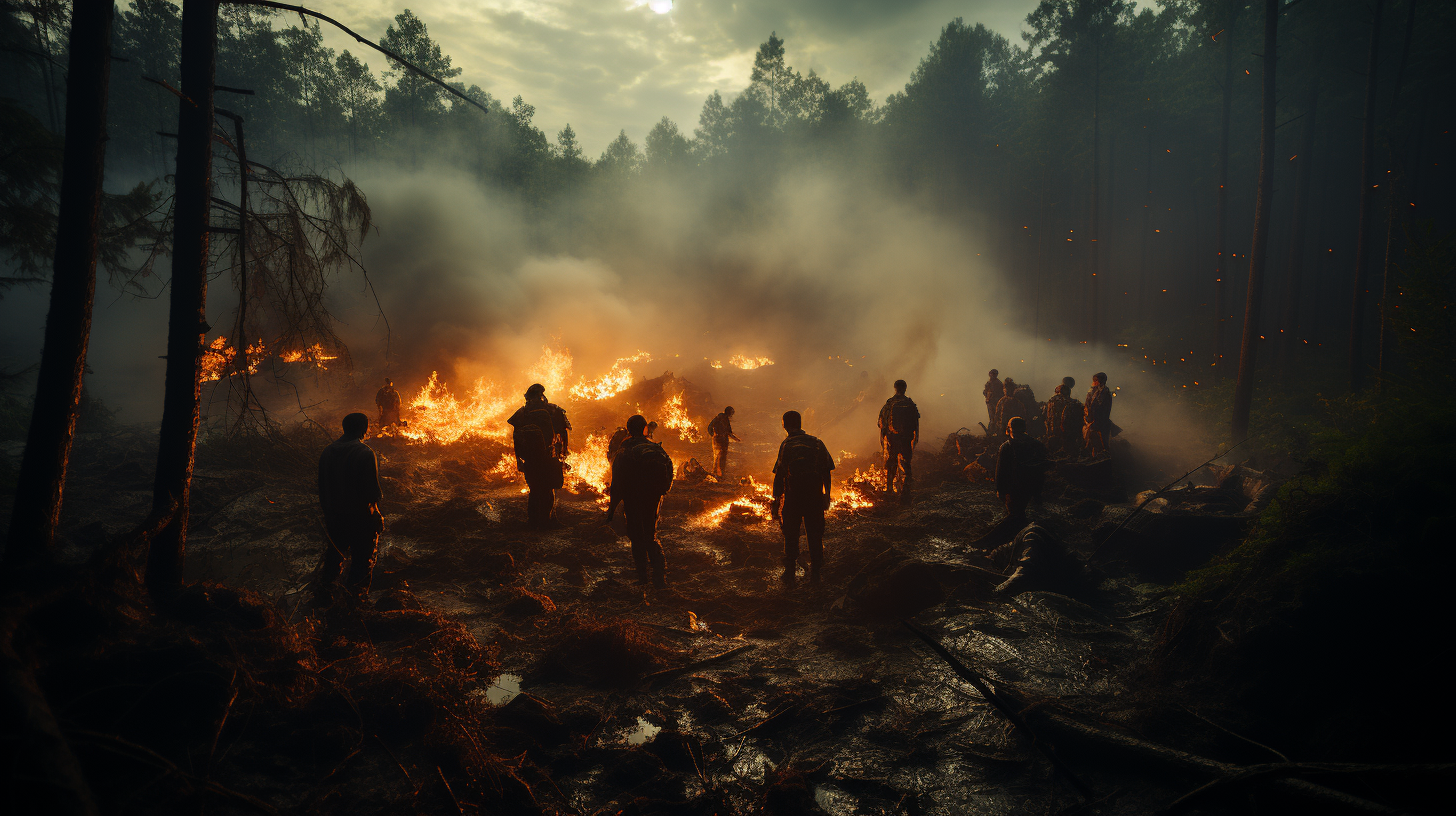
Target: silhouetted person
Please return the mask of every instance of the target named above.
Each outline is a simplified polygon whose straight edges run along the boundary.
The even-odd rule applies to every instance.
[[[1113,392],[1106,387],[1107,377],[1105,373],[1100,372],[1093,375],[1093,384],[1086,397],[1083,437],[1089,453],[1093,457],[1108,453],[1112,429],[1111,415]]]
[[[343,572],[343,562],[347,558],[350,563],[346,584],[352,593],[366,597],[370,587],[379,535],[383,528],[383,519],[377,505],[382,496],[378,476],[377,458],[373,450],[362,441],[369,428],[367,414],[351,413],[342,420],[343,435],[325,448],[319,459],[318,488],[326,535],[326,544],[316,578],[315,592],[323,598],[331,597],[333,588]]]
[[[998,432],[996,408],[998,402],[1005,393],[1004,387],[999,378],[999,370],[993,369],[988,372],[989,379],[983,388],[983,396],[985,400],[988,417],[987,434],[994,435]]]
[[[550,526],[554,520],[554,490],[564,485],[563,465],[567,444],[567,436],[571,426],[563,410],[546,400],[544,385],[534,384],[525,392],[525,405],[517,410],[507,421],[513,428],[513,441],[518,468],[525,476],[529,492],[527,506],[528,524],[539,527]]]
[[[997,493],[1012,520],[1021,521],[1026,518],[1026,506],[1034,498],[1039,500],[1047,464],[1047,449],[1041,442],[1030,437],[1026,432],[1026,423],[1022,417],[1013,417],[1008,422],[1007,430],[1009,438],[999,447],[995,480]]]
[[[393,387],[391,379],[386,378],[383,385],[376,394],[375,403],[379,410],[381,428],[401,425],[401,398],[397,390]]]
[[[1070,376],[1064,377],[1061,384],[1056,387],[1054,397],[1046,403],[1045,412],[1046,443],[1051,451],[1072,456],[1079,454],[1081,449],[1083,421],[1083,404],[1072,396],[1076,381]]]
[[[639,583],[646,583],[650,566],[652,583],[659,588],[665,587],[665,561],[663,549],[656,536],[660,504],[663,495],[670,490],[673,479],[674,467],[671,459],[662,447],[645,436],[647,423],[644,417],[636,414],[628,419],[626,429],[630,433],[612,462],[607,519],[611,520],[619,503],[623,505],[627,531]]]
[[[896,394],[889,398],[879,413],[878,424],[885,461],[887,492],[894,493],[893,487],[897,471],[903,471],[904,477],[901,492],[901,501],[908,503],[912,494],[913,480],[912,461],[914,449],[918,441],[920,413],[914,402],[905,394],[907,387],[905,380],[896,380],[894,384]]]
[[[655,432],[658,427],[658,423],[656,421],[652,421],[647,424],[645,435],[649,440],[655,440]]]
[[[814,583],[820,580],[823,561],[823,538],[825,527],[825,514],[831,502],[831,473],[835,466],[832,458],[822,441],[802,431],[802,419],[797,411],[787,411],[781,420],[788,435],[780,446],[774,467],[773,500],[770,506],[772,518],[780,521],[785,540],[783,581],[793,583],[799,552],[799,537],[801,526],[807,537],[810,559],[809,579]]]
[[[708,431],[712,441],[713,458],[713,475],[721,481],[727,470],[729,441],[741,441],[732,431],[731,421],[735,411],[732,406],[728,406],[709,423]]]
[[[1006,430],[1006,424],[1010,418],[1017,415],[1020,404],[1015,395],[1019,387],[1009,375],[1002,383],[1003,394],[997,403],[993,416],[992,437],[1004,437]]]

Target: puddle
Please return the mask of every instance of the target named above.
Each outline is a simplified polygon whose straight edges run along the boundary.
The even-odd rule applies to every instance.
[[[626,740],[629,745],[641,745],[652,739],[661,731],[661,727],[653,724],[640,717],[638,717],[635,726],[626,732]]]
[[[521,676],[502,673],[493,684],[483,692],[490,705],[501,706],[507,703],[521,692]]]

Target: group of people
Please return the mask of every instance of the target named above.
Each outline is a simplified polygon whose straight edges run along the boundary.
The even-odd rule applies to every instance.
[[[1097,373],[1084,404],[1071,397],[1074,380],[1067,376],[1048,403],[1037,405],[1029,390],[992,370],[984,392],[993,432],[1006,437],[998,452],[996,488],[1011,517],[1023,519],[1028,502],[1037,496],[1049,459],[1049,445],[1062,452],[1105,451],[1111,434],[1111,392],[1106,389],[1106,374]],[[376,455],[363,441],[369,426],[368,415],[353,412],[343,419],[343,435],[320,456],[318,487],[327,540],[317,579],[319,589],[331,592],[349,559],[348,587],[357,594],[367,593],[383,521],[378,505],[381,496]],[[656,533],[661,503],[673,484],[676,469],[669,454],[653,438],[657,425],[639,414],[631,416],[609,441],[608,523],[621,511],[639,582],[666,586],[666,558]],[[808,580],[819,582],[824,561],[825,514],[830,507],[834,461],[823,442],[803,430],[801,413],[791,410],[782,414],[783,438],[773,469],[771,517],[780,524],[784,537],[783,582],[796,581],[801,535],[808,541]],[[555,490],[563,486],[571,424],[564,409],[548,401],[543,385],[534,384],[525,391],[524,404],[508,419],[518,471],[524,475],[528,487],[527,522],[534,527],[555,525]],[[908,505],[913,490],[913,455],[918,443],[921,417],[904,380],[897,380],[877,419],[886,475],[885,492]],[[740,441],[733,430],[734,407],[728,406],[709,423],[714,476],[722,481],[727,472],[730,443]],[[399,396],[388,379],[376,397],[382,426],[401,425]],[[1041,443],[1029,429],[1028,415],[1038,418],[1049,444]]]
[[[1068,375],[1056,386],[1052,398],[1044,403],[1037,402],[1030,387],[1016,383],[1009,376],[999,380],[999,371],[992,369],[983,390],[989,422],[986,428],[988,435],[1010,439],[1009,425],[1013,418],[1022,418],[1026,435],[1044,440],[1046,446],[1053,455],[1077,456],[1085,452],[1094,457],[1107,454],[1115,426],[1110,422],[1114,392],[1107,387],[1107,374],[1097,372],[1083,402],[1072,396],[1076,381]]]

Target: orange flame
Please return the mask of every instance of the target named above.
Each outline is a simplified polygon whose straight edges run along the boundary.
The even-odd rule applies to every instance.
[[[430,379],[409,404],[411,412],[409,424],[402,432],[405,437],[412,440],[449,444],[468,438],[485,438],[503,442],[509,435],[509,427],[505,422],[514,407],[514,401],[498,391],[497,385],[482,378],[477,380],[469,394],[463,399],[457,399],[444,384],[439,382],[437,373],[432,372]]]
[[[541,359],[527,372],[527,377],[534,383],[541,383],[545,388],[548,396],[566,388],[568,383],[573,361],[568,349],[557,350],[547,346],[543,346]]]
[[[774,361],[767,357],[748,357],[741,355],[734,355],[728,360],[729,364],[743,370],[752,370],[762,367],[774,365]]]
[[[610,473],[610,463],[607,458],[609,439],[607,434],[591,434],[587,438],[582,450],[568,454],[566,462],[570,469],[565,473],[565,487],[578,495],[586,490],[594,491],[599,495],[598,503],[604,506],[609,502],[606,496],[607,479]]]
[[[321,344],[316,343],[306,348],[281,352],[278,356],[279,360],[286,363],[303,362],[311,362],[321,370],[327,370],[325,362],[337,359],[338,355],[329,355]],[[250,353],[254,350],[250,347]]]
[[[676,431],[682,442],[689,443],[695,443],[701,441],[701,436],[696,424],[687,413],[683,406],[683,395],[679,393],[666,402],[663,407],[663,418],[659,424],[663,427]]]
[[[592,381],[587,381],[583,376],[576,386],[571,387],[570,394],[578,399],[601,400],[614,396],[630,387],[633,382],[633,371],[626,364],[650,360],[652,355],[640,350],[634,355],[617,359],[607,373]]]

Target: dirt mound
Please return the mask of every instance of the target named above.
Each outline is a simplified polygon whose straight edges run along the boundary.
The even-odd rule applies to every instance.
[[[668,665],[669,660],[678,656],[678,651],[657,641],[645,627],[625,618],[601,619],[572,614],[561,623],[562,630],[552,649],[542,656],[539,671],[551,675],[572,675],[593,683],[608,685],[625,685]]]

